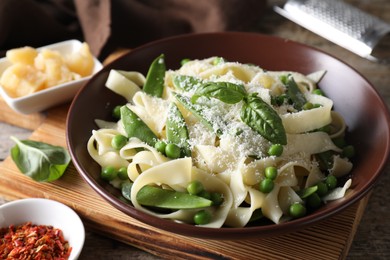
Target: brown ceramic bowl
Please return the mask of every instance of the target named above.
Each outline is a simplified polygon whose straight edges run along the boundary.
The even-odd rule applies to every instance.
[[[294,42],[279,38],[257,34],[256,33],[220,33],[185,35],[156,41],[133,50],[128,54],[110,64],[94,76],[79,92],[71,105],[67,120],[67,143],[75,166],[86,182],[101,196],[118,209],[132,217],[157,228],[184,235],[207,238],[230,239],[285,233],[311,225],[340,212],[365,196],[379,178],[388,158],[390,137],[389,130],[389,115],[386,105],[371,84],[355,70],[339,60],[313,48]],[[213,56],[220,56],[232,61],[256,64],[268,70],[292,70],[305,74],[324,69],[328,72],[319,85],[328,97],[334,101],[334,109],[344,117],[349,128],[348,141],[355,146],[357,154],[353,161],[352,182],[351,192],[344,198],[327,204],[313,213],[302,218],[285,223],[241,228],[231,228],[225,227],[217,229],[203,228],[185,224],[180,224],[167,220],[160,219],[140,211],[118,199],[120,193],[99,178],[100,168],[89,155],[85,147],[93,129],[97,129],[93,119],[110,119],[112,109],[119,104],[124,104],[125,100],[105,87],[105,83],[110,69],[132,70],[146,73],[152,60],[161,53],[165,53],[167,68],[177,69],[183,58],[198,59]]]

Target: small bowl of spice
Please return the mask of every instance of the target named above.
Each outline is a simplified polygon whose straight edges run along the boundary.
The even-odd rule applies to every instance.
[[[6,203],[0,206],[0,259],[77,259],[81,252],[84,244],[85,236],[84,226],[77,213],[67,206],[54,200],[38,198],[28,198]]]

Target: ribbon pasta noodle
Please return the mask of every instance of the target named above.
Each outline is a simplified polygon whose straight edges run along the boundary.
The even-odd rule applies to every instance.
[[[107,87],[127,100],[124,106],[150,129],[156,140],[171,144],[169,124],[170,104],[175,104],[184,121],[180,127],[188,133],[188,139],[180,143],[180,149],[188,145],[191,156],[170,157],[159,150],[157,146],[144,141],[138,136],[128,136],[123,117],[114,123],[96,119],[99,129],[93,131],[87,146],[89,154],[103,168],[109,166],[126,168],[127,181],[132,183],[130,199],[135,208],[158,217],[186,223],[194,224],[194,215],[203,209],[211,214],[211,220],[198,226],[218,228],[223,226],[244,227],[255,222],[257,213],[262,217],[277,224],[295,217],[291,212],[292,205],[300,204],[311,210],[316,210],[309,202],[311,196],[321,196],[321,203],[344,197],[351,185],[351,180],[337,186],[327,183],[329,176],[339,178],[349,175],[353,165],[336,140],[343,140],[347,128],[341,115],[332,110],[333,104],[332,100],[315,92],[318,88],[313,78],[322,78],[323,72],[306,76],[296,72],[284,71],[267,71],[257,66],[227,61],[217,57],[212,57],[205,59],[188,61],[178,69],[165,71],[162,96],[157,97],[143,91],[143,87],[148,78],[138,72],[111,70],[106,83]],[[176,192],[186,193],[188,184],[195,180],[202,184],[205,191],[220,194],[223,199],[222,204],[198,208],[171,210],[167,212],[143,205],[137,199],[137,195],[146,185]],[[113,148],[112,142],[115,135],[125,135],[128,141],[119,149]],[[244,105],[248,103],[249,115],[261,122],[256,126],[245,120],[246,114],[242,112]],[[264,107],[270,107],[280,120],[282,129],[275,129],[275,116],[271,117],[265,112]],[[271,153],[269,148],[281,142],[283,152],[276,155]],[[265,179],[272,183],[272,188],[266,190],[259,188]],[[284,81],[287,75],[297,88],[295,93],[290,92],[293,87]],[[271,167],[276,168],[277,176],[269,177],[266,170]],[[330,191],[320,195],[320,183],[327,185]],[[274,139],[277,130],[284,135],[285,139]],[[120,189],[118,177],[110,182]],[[299,99],[304,100],[301,108],[295,107]],[[311,103],[309,110],[303,107]],[[176,124],[181,117],[174,118]],[[326,154],[329,161],[323,160]],[[177,80],[180,75],[184,80]]]

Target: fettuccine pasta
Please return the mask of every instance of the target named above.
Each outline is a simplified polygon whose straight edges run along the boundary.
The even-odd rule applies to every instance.
[[[332,110],[333,101],[317,91],[317,84],[310,76],[288,71],[267,71],[255,65],[230,62],[218,57],[212,57],[205,59],[188,61],[176,70],[164,70],[161,96],[156,95],[144,86],[149,77],[133,71],[111,70],[106,86],[126,99],[128,103],[123,105],[120,118],[111,122],[96,119],[99,129],[93,131],[87,145],[91,157],[103,168],[125,169],[125,177],[116,175],[108,180],[119,189],[123,182],[131,183],[131,191],[128,196],[135,208],[161,218],[207,227],[243,227],[256,223],[257,219],[266,219],[276,224],[301,216],[292,206],[299,204],[307,214],[328,201],[344,197],[352,181],[340,182],[341,178],[348,175],[353,167],[346,152],[345,135],[347,128],[341,115]],[[210,200],[210,194],[218,194],[223,202],[200,207],[159,210],[153,201],[144,202],[137,197],[144,187],[148,186],[179,193],[188,193],[188,184],[194,181],[201,182],[203,193],[192,195]],[[180,149],[179,156],[171,156],[169,151],[160,149],[161,144],[168,146],[172,144]],[[198,223],[194,218],[199,211],[206,211],[210,220]],[[126,136],[126,142],[117,147],[112,142],[117,135]],[[162,56],[155,60],[158,67],[165,61]],[[125,117],[124,110],[133,117],[132,121]],[[276,146],[283,150],[278,153],[271,152]],[[267,172],[275,169],[274,175]],[[316,204],[316,198],[321,200]]]

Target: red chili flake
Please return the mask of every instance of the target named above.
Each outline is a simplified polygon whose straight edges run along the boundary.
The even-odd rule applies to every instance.
[[[64,260],[69,258],[72,249],[69,245],[68,241],[65,241],[61,230],[51,226],[41,225],[35,225],[30,222],[17,226],[11,225],[7,228],[0,228],[0,259],[18,259],[39,260],[43,259]]]

